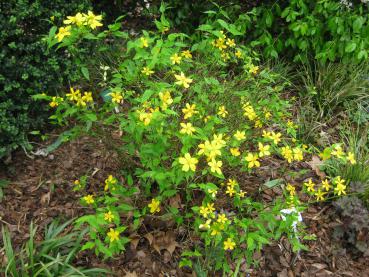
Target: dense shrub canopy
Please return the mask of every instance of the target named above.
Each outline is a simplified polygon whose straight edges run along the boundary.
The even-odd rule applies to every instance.
[[[19,145],[26,145],[27,132],[32,128],[39,126],[45,116],[45,109],[39,104],[33,104],[30,96],[36,93],[47,91],[52,94],[62,83],[65,77],[71,73],[72,67],[67,67],[67,62],[63,57],[64,52],[54,53],[48,53],[44,44],[41,39],[44,34],[48,32],[50,25],[50,21],[57,21],[77,10],[86,10],[89,6],[89,2],[85,0],[73,1],[72,3],[59,0],[53,1],[40,0],[34,1],[12,0],[2,2],[0,6],[0,24],[1,28],[0,37],[0,61],[1,65],[0,72],[0,157],[4,155]]]

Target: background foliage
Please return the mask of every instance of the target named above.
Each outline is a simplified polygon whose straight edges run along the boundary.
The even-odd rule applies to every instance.
[[[73,67],[65,57],[66,52],[47,52],[46,47],[40,38],[50,29],[51,21],[57,21],[74,12],[86,10],[89,6],[89,0],[82,0],[67,2],[60,0],[54,1],[38,0],[34,1],[20,0],[13,0],[0,3],[0,24],[1,28],[0,37],[0,61],[1,65],[0,72],[0,158],[20,145],[27,146],[27,134],[30,129],[39,127],[47,116],[46,107],[41,105],[33,103],[30,96],[37,93],[46,92],[54,94],[67,78],[73,78]]]

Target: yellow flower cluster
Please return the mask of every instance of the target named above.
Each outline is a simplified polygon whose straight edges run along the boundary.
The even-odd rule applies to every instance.
[[[95,15],[92,11],[88,11],[87,14],[78,12],[75,16],[67,16],[67,19],[62,22],[67,26],[59,28],[58,33],[54,36],[57,38],[58,42],[60,42],[66,37],[71,35],[71,29],[72,29],[71,25],[76,25],[77,27],[86,26],[90,27],[91,29],[95,29],[98,27],[102,26],[103,24],[101,23],[102,17],[101,15]]]
[[[292,148],[289,146],[285,146],[281,148],[281,155],[290,163],[292,163],[294,161],[302,161],[303,159],[303,149],[299,147],[296,147]]]
[[[333,157],[337,158],[347,163],[351,163],[349,164],[354,165],[357,163],[354,153],[349,151],[350,152],[345,153],[345,152],[340,144],[336,144],[328,148],[325,148],[323,152],[321,154],[320,152],[320,157],[324,160],[331,159],[329,158]]]
[[[231,58],[231,55],[233,55],[237,58],[241,58],[242,57],[242,53],[240,49],[238,49],[234,50],[236,46],[235,40],[227,37],[222,30],[221,32],[220,30],[220,36],[216,39],[211,42],[211,45],[219,50],[220,50],[221,57],[223,60],[225,62]]]
[[[346,193],[347,185],[345,185],[345,180],[343,179],[339,176],[338,176],[333,179],[333,185],[326,179],[322,181],[319,187],[311,180],[313,179],[309,179],[308,182],[304,182],[304,186],[307,192],[307,193],[311,194],[315,196],[317,201],[324,201],[325,199],[325,195],[329,193],[330,189],[333,188],[333,192],[334,194],[339,196],[347,194]]]
[[[231,197],[234,197],[232,196],[236,195],[240,198],[241,198],[245,197],[246,193],[240,189],[239,190],[239,185],[237,181],[234,179],[229,179],[226,185],[226,189],[225,193]]]
[[[81,93],[79,89],[75,90],[74,89],[73,87],[70,87],[70,92],[66,94],[67,99],[73,102],[75,102],[76,105],[80,107],[86,107],[88,103],[93,103],[93,101],[92,92],[84,92],[83,95]]]

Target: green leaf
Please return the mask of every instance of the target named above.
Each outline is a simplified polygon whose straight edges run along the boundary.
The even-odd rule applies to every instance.
[[[88,249],[91,249],[95,247],[95,243],[90,241],[88,242],[87,242],[82,246],[81,251]]]
[[[83,68],[82,66],[81,71],[84,77],[88,80],[90,80],[89,72],[88,68],[84,67]]]
[[[352,52],[356,49],[357,45],[355,42],[351,41],[352,42],[347,43],[345,48],[345,52],[348,53]]]
[[[129,211],[134,210],[134,207],[128,204],[123,203],[121,204],[117,207],[117,208],[122,211]]]
[[[283,182],[283,179],[273,179],[275,180],[271,180],[264,183],[263,185],[269,188],[271,188],[280,184]]]
[[[353,23],[353,31],[356,33],[360,33],[363,25],[364,21],[363,17],[360,16],[356,18]]]

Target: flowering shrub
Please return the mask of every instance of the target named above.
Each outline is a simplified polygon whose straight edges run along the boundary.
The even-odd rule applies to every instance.
[[[70,118],[84,125],[90,130],[109,127],[121,132],[122,142],[119,146],[124,159],[136,165],[134,174],[138,181],[134,182],[132,177],[107,176],[101,190],[87,193],[81,199],[82,203],[94,209],[97,213],[80,217],[78,225],[88,223],[90,241],[85,244],[84,249],[95,249],[96,254],[102,253],[106,258],[121,252],[129,240],[125,231],[127,227],[138,229],[142,217],[149,214],[154,217],[172,216],[178,224],[186,223],[198,233],[203,242],[200,252],[185,252],[181,266],[192,266],[191,256],[208,255],[208,267],[217,270],[231,271],[229,260],[238,261],[244,258],[250,263],[254,262],[252,253],[284,235],[288,237],[295,251],[304,248],[300,240],[304,231],[300,228],[296,229],[296,217],[302,208],[297,196],[295,186],[290,184],[286,188],[286,197],[279,197],[271,203],[263,203],[254,196],[255,189],[244,181],[263,176],[263,180],[274,178],[269,172],[274,160],[283,165],[284,171],[301,162],[313,151],[313,147],[302,144],[296,138],[296,128],[290,109],[292,103],[282,92],[290,84],[267,67],[259,66],[257,54],[245,46],[237,44],[231,34],[221,30],[203,31],[196,34],[196,39],[180,33],[170,33],[168,23],[164,15],[156,22],[159,32],[143,32],[139,37],[131,37],[121,30],[120,22],[108,26],[107,30],[97,33],[101,18],[91,13],[87,15],[79,13],[63,22],[67,25],[51,31],[48,39],[51,46],[74,48],[84,39],[93,39],[97,41],[115,41],[122,49],[113,64],[108,64],[109,73],[103,72],[104,84],[99,94],[96,88],[82,89],[76,85],[63,97],[37,96],[49,101],[55,112],[51,119],[58,124],[67,124]],[[306,182],[304,190],[320,202],[330,191],[337,195],[346,194],[346,183],[339,176],[330,181],[324,180],[318,189],[311,179]],[[85,177],[75,181],[75,190],[84,191],[89,178]],[[174,207],[170,200],[177,195],[186,202]],[[98,48],[108,56],[110,48],[106,45]],[[292,208],[294,212],[282,215],[280,210]],[[284,179],[275,179],[265,185],[277,184]],[[350,158],[341,149],[344,160]],[[132,219],[122,223],[122,216]]]

